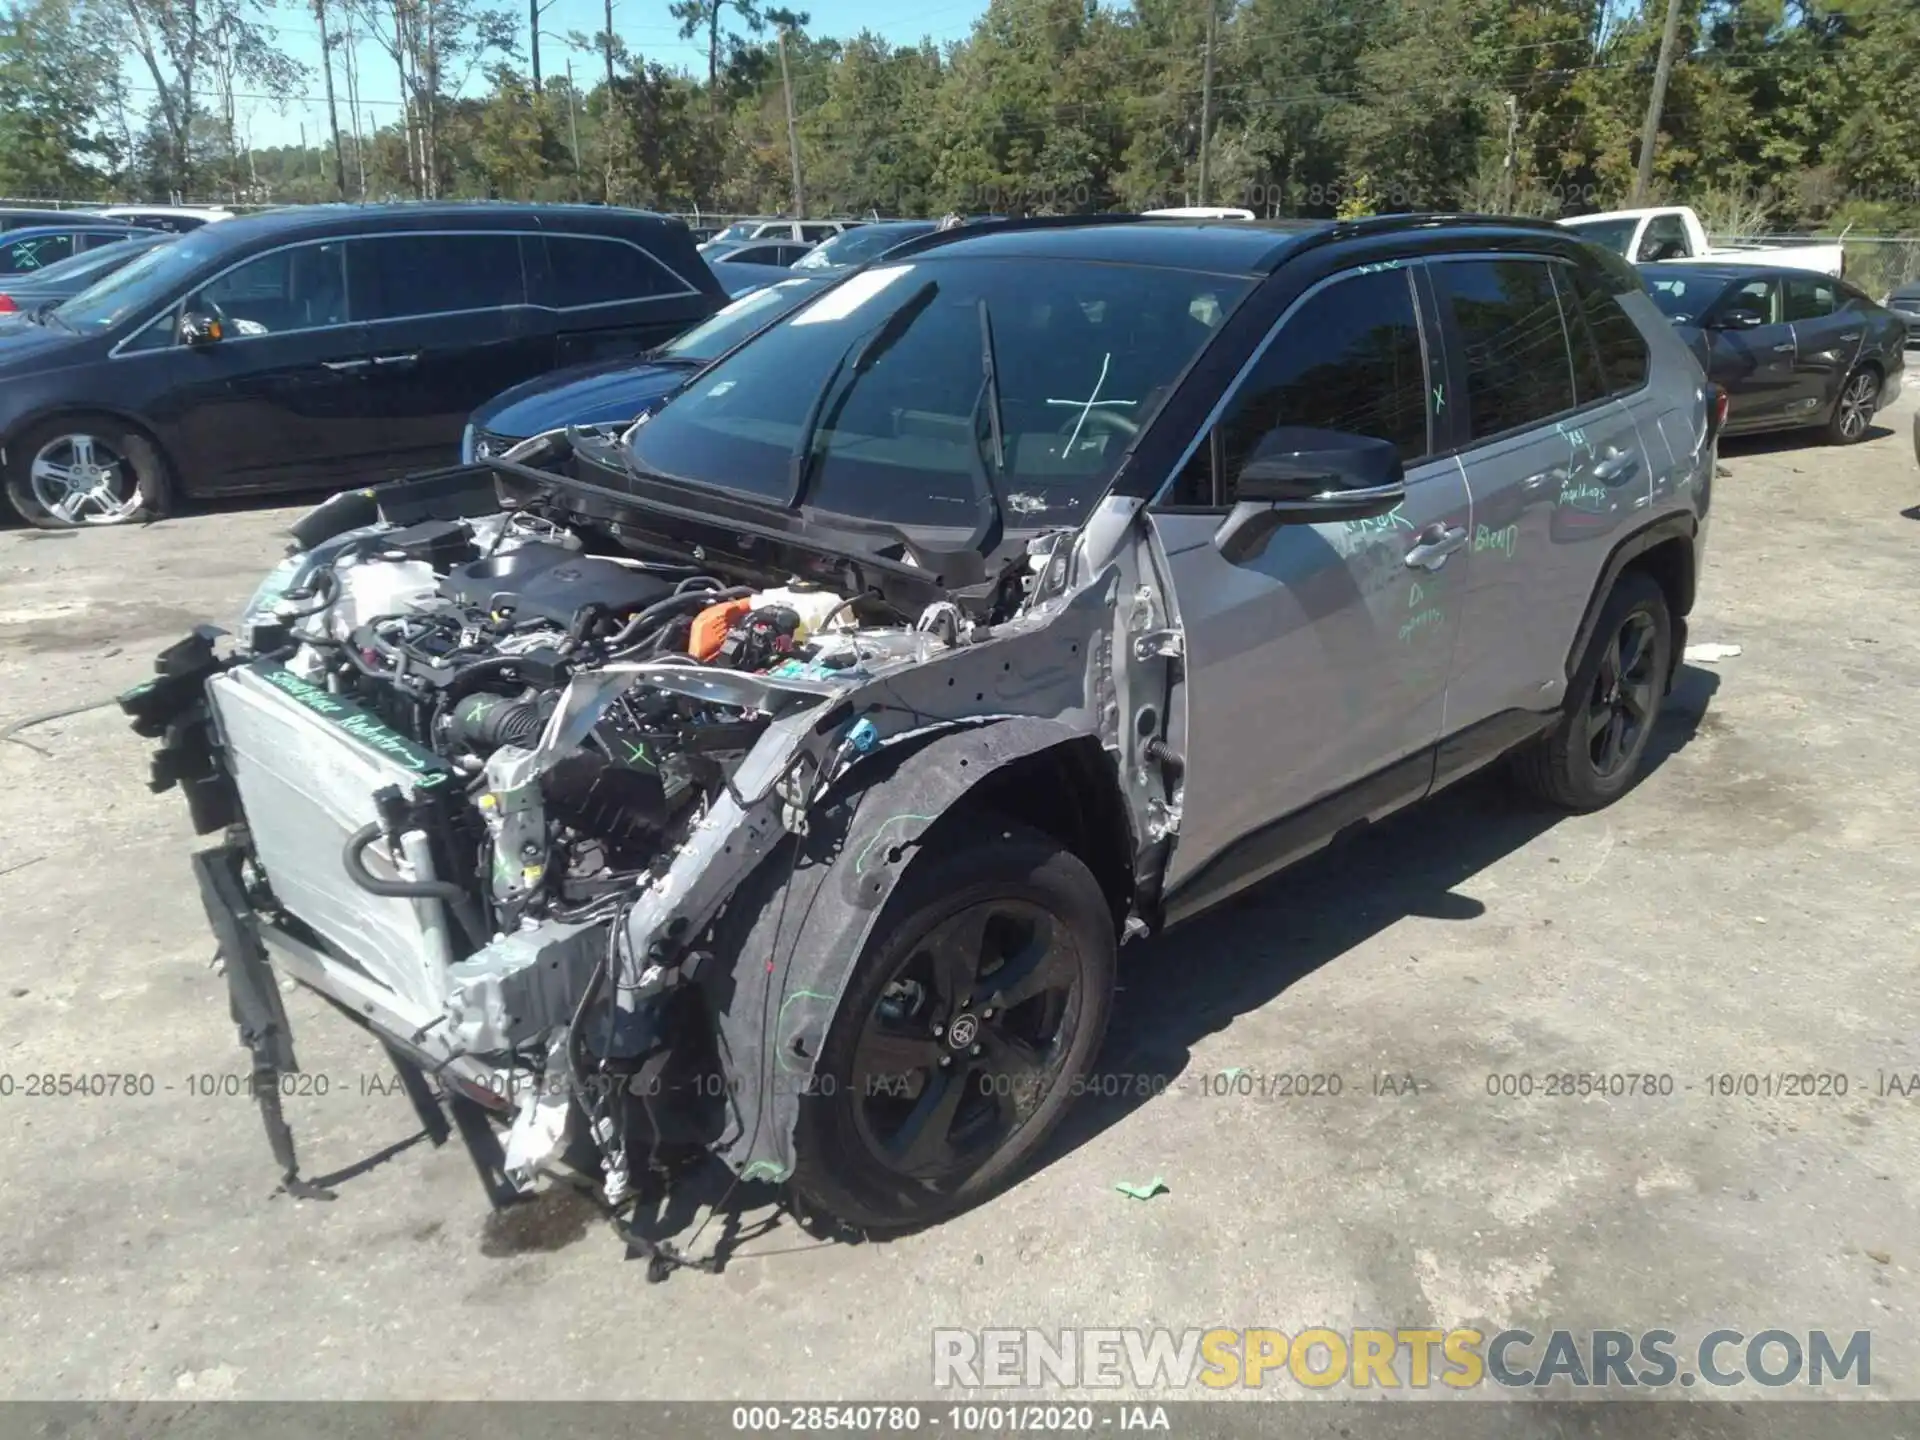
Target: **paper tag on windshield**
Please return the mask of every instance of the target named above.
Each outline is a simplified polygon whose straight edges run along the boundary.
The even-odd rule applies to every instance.
[[[882,290],[910,272],[914,267],[910,265],[899,265],[855,274],[798,314],[790,323],[797,326],[838,321],[852,316]]]

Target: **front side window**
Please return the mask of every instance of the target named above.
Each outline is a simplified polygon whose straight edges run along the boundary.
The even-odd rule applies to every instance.
[[[1777,281],[1768,277],[1760,277],[1739,284],[1728,292],[1712,312],[1712,319],[1754,325],[1782,323],[1782,305],[1781,288]]]
[[[224,321],[231,337],[278,335],[350,323],[343,243],[338,241],[292,247],[263,254],[219,276],[189,298],[186,308]]]
[[[352,241],[349,268],[352,280],[354,318],[365,322],[499,309],[526,304],[526,287],[518,237],[511,233],[456,234],[404,233]]]
[[[1432,267],[1443,303],[1449,309],[1464,358],[1472,439],[1476,441],[1533,425],[1577,406],[1570,350],[1555,291],[1550,265],[1542,260],[1455,260]]]
[[[1249,279],[1152,267],[1031,259],[994,260],[948,255],[933,261],[887,265],[856,274],[714,365],[630,437],[631,463],[644,472],[786,505],[790,499],[794,456],[814,415],[804,505],[909,527],[970,530],[978,515],[980,467],[995,464],[991,405],[984,386],[986,335],[992,337],[1009,528],[1078,524],[1109,483],[1136,434],[1148,425],[1186,368],[1253,285]]]
[[[576,236],[549,236],[546,242],[550,266],[553,307],[562,309],[626,302],[687,293],[688,286],[648,253],[625,241],[602,237]]]
[[[0,247],[0,274],[22,274],[36,272],[75,254],[75,236],[69,233],[21,238]]]
[[[1836,307],[1837,295],[1836,286],[1830,278],[1818,275],[1792,275],[1785,278],[1785,318],[1790,322],[1817,320],[1831,315]]]
[[[1366,436],[1395,444],[1405,462],[1429,453],[1426,363],[1408,271],[1393,269],[1342,278],[1312,294],[1287,318],[1247,378],[1227,416],[1220,423],[1220,492],[1210,503],[1207,497],[1212,464],[1204,445],[1179,480],[1174,503],[1233,505],[1239,475],[1267,435],[1280,428],[1306,427]]]

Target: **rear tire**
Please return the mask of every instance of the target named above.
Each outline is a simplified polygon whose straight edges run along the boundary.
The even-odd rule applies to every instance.
[[[1858,443],[1866,437],[1877,407],[1882,386],[1882,379],[1871,367],[1861,367],[1850,374],[1843,385],[1833,413],[1825,427],[1826,437],[1830,443],[1843,445]]]
[[[149,437],[121,421],[106,415],[81,414],[55,418],[30,427],[7,443],[5,477],[6,494],[15,511],[32,526],[56,530],[149,521],[163,514],[167,497],[165,462]]]
[[[1671,672],[1673,627],[1664,591],[1647,573],[1630,571],[1620,576],[1601,611],[1594,633],[1569,685],[1561,719],[1553,729],[1513,753],[1510,764],[1519,783],[1538,798],[1576,813],[1603,808],[1624,793],[1637,777]]]
[[[941,1220],[984,1199],[1010,1182],[1060,1121],[1098,1055],[1110,1011],[1117,943],[1110,903],[1087,865],[1051,837],[1012,822],[946,829],[909,869],[849,978],[797,1121],[792,1189],[803,1213],[824,1214],[861,1230],[892,1231]]]

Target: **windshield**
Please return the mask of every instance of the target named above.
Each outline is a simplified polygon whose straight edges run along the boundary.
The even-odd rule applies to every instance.
[[[182,283],[220,250],[220,241],[196,234],[159,245],[60,305],[53,313],[62,322],[81,332],[106,330],[135,314],[176,299]]]
[[[1661,267],[1657,272],[1643,268],[1641,272],[1646,289],[1656,305],[1669,319],[1685,323],[1696,323],[1728,284],[1724,278],[1707,279],[1697,276],[1675,275],[1666,267]]]
[[[794,263],[793,269],[819,269],[858,264],[877,257],[893,247],[917,236],[933,231],[936,227],[930,222],[918,225],[869,225],[845,232],[824,242]]]
[[[1639,222],[1636,217],[1615,220],[1591,221],[1568,220],[1561,222],[1564,227],[1573,230],[1583,239],[1624,256]]]
[[[820,418],[806,505],[897,526],[970,530],[979,511],[978,466],[991,461],[989,405],[983,403],[983,304],[994,339],[1009,529],[1080,523],[1106,488],[1135,434],[1148,423],[1187,366],[1252,287],[1250,279],[1159,268],[1056,260],[947,257],[862,270],[715,365],[629,437],[630,457],[639,470],[784,506],[790,501],[794,453],[812,417]],[[835,371],[838,396],[832,406],[816,407],[816,397]],[[882,325],[905,305],[911,314],[904,327]]]
[[[658,358],[706,362],[721,355],[822,288],[818,283],[786,280],[752,291],[731,302],[699,325],[682,334],[656,351]]]

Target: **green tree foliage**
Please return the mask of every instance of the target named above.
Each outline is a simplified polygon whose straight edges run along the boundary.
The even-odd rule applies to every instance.
[[[760,0],[670,0],[669,11],[706,54],[691,74],[645,60],[617,34],[578,37],[577,90],[550,66],[540,95],[512,62],[524,43],[525,8],[479,0],[332,0],[336,14],[356,23],[367,67],[388,70],[408,104],[373,134],[354,124],[345,169],[372,196],[582,197],[701,213],[781,212],[793,188],[777,35],[784,30],[808,209],[825,215],[1088,211],[1200,203],[1243,205],[1264,215],[1357,215],[1402,208],[1501,209],[1553,216],[1629,203],[1666,0],[1213,0],[1213,82],[1204,101],[1209,0],[989,0],[967,38],[943,47],[818,34]],[[1847,225],[1876,234],[1920,232],[1920,6],[1915,0],[1681,0],[1680,39],[1653,163],[1654,198],[1696,204],[1715,229],[1741,234]],[[284,201],[327,198],[332,156],[293,148],[234,156],[227,94],[248,72],[294,88],[262,50],[273,2],[307,15],[313,0],[37,0],[0,20],[0,190],[48,195],[155,193],[174,187]],[[137,106],[124,103],[116,43],[142,81]],[[1884,270],[1920,264],[1911,247],[1886,247]],[[1206,195],[1201,195],[1202,109],[1209,110]]]

